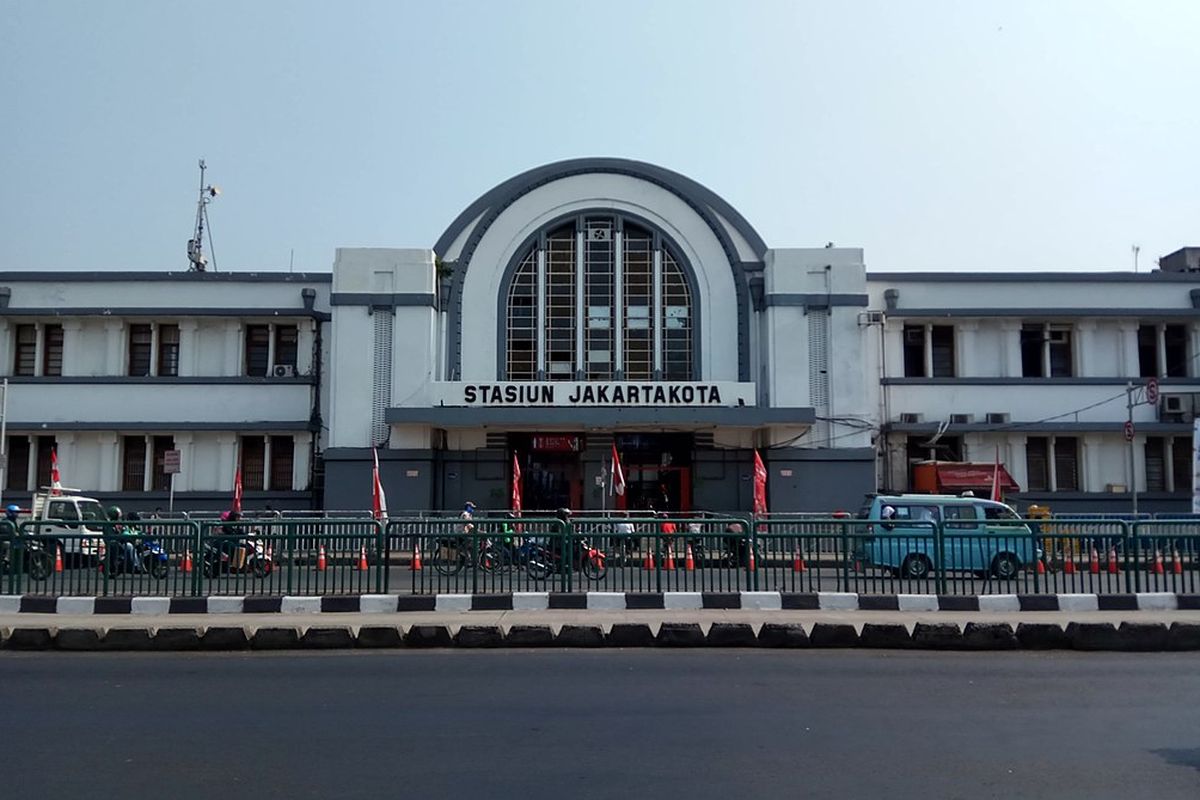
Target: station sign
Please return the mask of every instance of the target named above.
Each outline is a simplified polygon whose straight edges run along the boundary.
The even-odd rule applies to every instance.
[[[433,405],[480,407],[597,407],[606,406],[629,407],[699,407],[752,406],[756,404],[756,388],[754,383],[726,381],[671,382],[598,381],[533,381],[529,382],[440,382],[432,385]]]

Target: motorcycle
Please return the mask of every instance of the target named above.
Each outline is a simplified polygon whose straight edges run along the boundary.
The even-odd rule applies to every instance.
[[[168,575],[170,567],[168,554],[160,544],[152,540],[142,539],[135,542],[116,540],[111,543],[108,549],[110,554],[107,564],[109,578],[121,575],[142,573],[149,574],[160,580]],[[125,544],[133,544],[133,563],[128,549]]]
[[[250,538],[231,538],[217,542],[209,541],[204,543],[201,556],[201,567],[204,577],[211,578],[222,575],[243,574],[252,574],[257,578],[264,578],[273,571],[273,558],[266,551],[262,543]],[[239,547],[245,551],[245,557],[241,567],[235,567],[232,555]]]
[[[601,581],[606,573],[606,556],[601,550],[593,546],[587,538],[579,537],[574,540],[572,568],[581,573],[590,581]],[[552,545],[535,545],[528,558],[527,571],[532,580],[542,580],[561,569],[563,563],[557,548]]]
[[[0,575],[8,574],[12,569],[13,552],[19,552],[21,556],[23,569],[32,579],[40,581],[49,577],[54,568],[54,557],[39,540],[24,538],[18,540],[14,538],[6,540],[0,547]]]

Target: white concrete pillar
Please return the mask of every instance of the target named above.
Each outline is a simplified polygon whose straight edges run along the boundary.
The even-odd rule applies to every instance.
[[[98,486],[94,488],[98,491],[122,491],[121,478],[121,450],[120,446],[121,438],[116,432],[106,431],[100,433],[97,437],[99,448],[99,477]],[[60,462],[62,459],[62,448],[63,438],[61,434],[58,439]]]
[[[967,321],[956,324],[955,359],[955,376],[960,377],[975,377],[978,371],[976,366],[982,363],[976,356],[977,333],[979,326],[978,321]],[[990,358],[983,360],[990,365],[994,360]]]
[[[79,354],[83,326],[81,320],[74,318],[68,318],[61,322],[63,329],[63,349],[62,376],[73,376],[87,374],[80,363]]]
[[[6,319],[0,319],[0,376],[12,376],[14,365],[14,345],[13,340],[16,334],[16,327]]]
[[[217,490],[228,490],[232,492],[238,455],[237,449],[238,435],[231,433],[222,433],[217,436],[218,450],[218,462],[217,471],[218,481]]]
[[[174,436],[175,449],[180,450],[180,472],[174,476],[176,493],[183,491],[191,491],[195,480],[195,459],[194,454],[195,450],[194,435],[190,432],[176,432]]]
[[[1136,320],[1121,320],[1117,323],[1120,334],[1120,356],[1119,363],[1121,370],[1120,377],[1131,378],[1137,377],[1140,371],[1137,336],[1139,325]]]
[[[1002,377],[1022,377],[1022,366],[1020,342],[1020,332],[1023,324],[1018,320],[1003,320],[1000,324],[1001,345],[1003,354],[1001,361]]]
[[[887,318],[884,325],[884,347],[887,368],[885,377],[903,377],[904,373],[903,320]],[[772,364],[772,373],[780,367],[776,364]]]
[[[238,376],[243,375],[244,329],[239,320],[232,319],[225,322],[224,334],[224,363],[223,376]]]
[[[182,319],[178,322],[179,332],[179,356],[178,373],[180,377],[197,376],[200,346],[199,327],[198,322],[194,319]]]
[[[105,340],[106,345],[105,350],[104,375],[111,376],[122,376],[126,374],[127,368],[124,357],[126,350],[125,346],[126,332],[124,319],[109,319],[104,322]]]
[[[314,343],[316,326],[321,323],[315,320],[298,320],[297,355],[296,371],[298,375],[306,375],[311,373],[313,368],[313,359],[312,354]]]
[[[292,488],[296,490],[309,490],[310,451],[312,440],[312,433],[305,432],[294,435],[294,458]]]
[[[1081,377],[1093,377],[1093,365],[1094,359],[1092,354],[1095,340],[1096,321],[1090,319],[1078,320],[1075,329],[1075,358],[1076,376]]]

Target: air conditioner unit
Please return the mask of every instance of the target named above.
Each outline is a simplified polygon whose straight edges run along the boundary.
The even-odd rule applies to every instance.
[[[900,416],[900,422],[903,424],[915,424],[923,422],[923,414],[919,413],[902,413]]]
[[[1162,410],[1166,413],[1183,413],[1190,403],[1186,402],[1191,399],[1185,395],[1173,394],[1162,396]]]
[[[858,322],[860,326],[878,325],[884,322],[885,316],[883,311],[867,311],[865,312],[860,312],[858,316]]]
[[[294,378],[296,373],[294,365],[278,364],[273,367],[272,376],[276,378]]]
[[[950,414],[950,420],[951,424],[970,424],[974,422],[974,414],[957,413],[959,414]]]
[[[994,424],[1008,424],[1011,420],[1011,414],[1004,412],[989,412],[986,416],[987,423]]]
[[[1106,484],[1106,492],[1113,493],[1124,493],[1128,490],[1125,484],[1108,483],[1110,484]]]

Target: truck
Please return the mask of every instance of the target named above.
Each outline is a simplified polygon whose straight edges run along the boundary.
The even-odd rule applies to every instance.
[[[31,506],[31,521],[40,524],[25,527],[27,531],[42,536],[57,537],[64,554],[79,557],[92,557],[102,555],[104,526],[91,523],[102,523],[107,521],[107,515],[99,500],[81,495],[79,489],[42,487],[41,491],[34,494]]]

